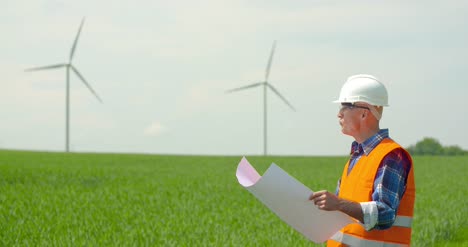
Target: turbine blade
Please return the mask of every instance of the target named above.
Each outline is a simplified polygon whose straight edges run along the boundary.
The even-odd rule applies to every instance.
[[[61,63],[63,64],[58,64],[46,66],[37,67],[25,69],[25,71],[33,71],[42,70],[55,69],[67,66],[67,64]]]
[[[226,93],[230,93],[243,90],[259,86],[264,84],[264,82],[257,82],[259,83],[254,83],[249,85],[237,88],[231,89],[226,91]]]
[[[276,88],[271,85],[272,84],[267,83],[267,86],[279,97],[294,111],[296,111],[296,109],[287,101],[285,97],[282,96]]]
[[[70,66],[71,68],[75,73],[82,81],[94,95],[102,104],[104,102],[101,99],[93,89],[90,85],[85,79],[73,65]]]
[[[270,55],[266,69],[265,77],[265,81],[268,82],[269,75],[271,67],[274,54],[276,46],[276,39],[273,43]]]
[[[71,50],[69,59],[69,63],[71,63],[77,44],[82,28],[85,20],[85,18],[83,18],[81,22],[80,26],[75,39]]]

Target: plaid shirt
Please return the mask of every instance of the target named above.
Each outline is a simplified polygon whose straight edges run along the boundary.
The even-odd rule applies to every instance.
[[[390,228],[395,220],[397,210],[406,188],[407,177],[411,167],[411,163],[405,152],[401,149],[396,149],[386,155],[380,164],[374,180],[374,187],[372,195],[372,201],[376,202],[377,209],[378,213],[376,226],[370,229],[377,229],[381,230]],[[348,174],[357,162],[363,155],[367,155],[384,139],[389,137],[389,133],[388,129],[382,129],[377,133],[359,145],[356,141],[352,142],[350,163],[348,170]],[[341,179],[340,181],[339,179],[336,193],[338,196]]]

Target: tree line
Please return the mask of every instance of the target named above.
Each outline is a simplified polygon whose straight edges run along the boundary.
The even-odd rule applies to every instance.
[[[441,145],[437,139],[429,137],[425,137],[414,145],[408,146],[407,151],[412,155],[444,155],[448,156],[461,155],[468,155],[468,151],[464,150],[460,147],[456,145],[446,146]]]

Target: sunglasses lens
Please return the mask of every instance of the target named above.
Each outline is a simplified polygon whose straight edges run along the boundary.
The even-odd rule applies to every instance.
[[[339,110],[342,111],[346,109],[354,107],[353,106],[353,104],[351,103],[341,103],[341,106],[339,106]]]

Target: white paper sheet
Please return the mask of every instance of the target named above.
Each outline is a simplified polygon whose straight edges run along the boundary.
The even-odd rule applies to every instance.
[[[337,211],[326,211],[318,209],[316,205],[307,198],[314,192],[273,163],[270,166],[262,177],[258,173],[250,164],[244,156],[237,168],[236,175],[240,184],[243,186],[272,211],[288,224],[309,239],[316,243],[321,243],[327,240],[334,234],[342,228],[347,225],[355,222],[352,218],[341,212]]]

